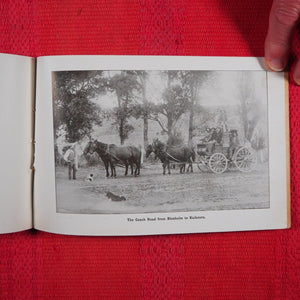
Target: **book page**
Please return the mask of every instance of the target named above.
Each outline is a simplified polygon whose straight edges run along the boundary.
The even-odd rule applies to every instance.
[[[0,154],[0,189],[1,193],[0,206],[0,233],[5,233],[18,231],[28,229],[32,227],[32,183],[31,179],[32,147],[33,117],[34,82],[35,64],[34,59],[29,57],[5,54],[0,54],[0,89],[1,93],[0,126],[1,145]]]
[[[289,154],[287,82],[283,73],[268,72],[261,58],[218,57],[106,56],[59,56],[38,58],[37,69],[35,190],[34,196],[35,228],[56,233],[84,235],[133,235],[212,232],[289,228]]]

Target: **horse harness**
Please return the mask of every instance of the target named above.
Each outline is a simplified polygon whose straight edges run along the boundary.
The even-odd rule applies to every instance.
[[[178,162],[182,162],[180,161],[179,160],[175,158],[170,154],[166,151],[165,152],[169,157]]]
[[[107,144],[106,152],[105,153],[110,156],[117,160],[118,161],[120,161],[120,159],[115,156],[115,155],[110,153],[110,146],[111,145]]]
[[[162,149],[158,150],[162,152],[163,153],[164,153],[173,160],[177,162],[181,163],[181,161],[177,159],[170,154],[165,150],[163,152],[162,151]]]

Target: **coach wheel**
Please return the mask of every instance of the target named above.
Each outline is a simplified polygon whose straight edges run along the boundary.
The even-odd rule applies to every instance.
[[[227,159],[224,154],[220,153],[216,153],[212,155],[209,160],[209,167],[211,171],[217,174],[219,174],[223,173],[227,169],[227,165],[228,165]]]
[[[248,172],[252,171],[255,166],[257,162],[257,159],[255,153],[248,148],[246,147],[241,147],[241,148],[237,150],[236,154],[234,156],[234,162],[237,168],[238,169],[243,172]]]

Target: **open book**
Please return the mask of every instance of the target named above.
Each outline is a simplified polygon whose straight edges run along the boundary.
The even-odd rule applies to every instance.
[[[85,235],[139,235],[254,230],[288,228],[290,224],[288,86],[285,74],[268,72],[261,58],[222,57],[88,56],[55,56],[34,58],[0,54],[1,109],[0,114],[1,148],[0,153],[1,168],[0,233],[11,232],[33,228],[55,233]]]

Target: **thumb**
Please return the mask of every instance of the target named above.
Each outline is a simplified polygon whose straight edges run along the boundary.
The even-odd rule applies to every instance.
[[[271,10],[269,20],[269,27],[268,32],[265,43],[265,57],[266,63],[269,68],[274,71],[283,71],[287,64],[291,46],[291,39],[297,24],[298,24],[300,12],[300,0],[274,0]]]

